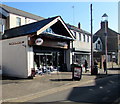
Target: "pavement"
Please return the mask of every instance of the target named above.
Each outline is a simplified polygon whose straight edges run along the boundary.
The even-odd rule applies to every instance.
[[[90,69],[86,74],[83,70],[82,79],[79,81],[73,81],[72,78],[72,72],[57,72],[49,74],[41,75],[35,75],[37,76],[33,79],[24,79],[10,78],[6,77],[2,79],[2,101],[5,102],[20,102],[22,98],[22,102],[29,100],[30,97],[34,97],[39,95],[40,96],[46,96],[46,94],[50,94],[56,91],[64,90],[66,88],[74,87],[79,85],[84,85],[92,81],[99,80],[101,78],[108,77],[112,75],[119,74],[120,74],[120,69],[118,68],[116,68],[112,69],[112,68],[108,70],[108,74],[107,76],[103,70],[104,69],[99,69],[99,74],[97,75],[91,75]]]

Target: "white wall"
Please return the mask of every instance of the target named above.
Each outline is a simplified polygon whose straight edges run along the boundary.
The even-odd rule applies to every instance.
[[[27,54],[27,66],[28,72],[28,76],[31,76],[31,69],[34,68],[34,56],[33,47],[28,47],[30,46],[26,47],[28,49]]]
[[[25,19],[26,23],[27,24],[32,23],[37,21],[38,20],[34,20],[29,18],[25,18],[26,20]]]
[[[27,47],[24,46],[27,46],[28,42],[27,40],[27,36],[22,36],[24,37],[19,37],[10,39],[2,40],[2,66],[3,74],[5,74],[11,76],[18,77],[27,78],[28,76],[27,60]],[[20,43],[19,45],[19,42],[23,42],[24,40],[24,43]]]
[[[89,42],[87,42],[87,37],[88,35],[85,34],[85,42],[84,41],[84,35],[83,37],[84,34],[82,32],[81,35],[81,40],[79,40],[79,34],[80,33],[76,32],[76,39],[77,40],[73,41],[73,48],[74,48],[80,51],[86,51],[90,52],[91,50],[91,37],[89,36]],[[73,30],[72,33],[74,34]]]
[[[38,20],[29,19],[31,18],[26,18],[22,16],[19,16],[14,14],[10,14],[9,16],[10,22],[10,27],[8,28],[12,28],[16,27],[16,19],[17,17],[21,18],[21,25],[24,25],[29,23],[36,22]]]

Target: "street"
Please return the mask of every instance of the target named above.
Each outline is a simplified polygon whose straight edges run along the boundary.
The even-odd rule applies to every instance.
[[[113,70],[107,72],[112,73],[108,75],[103,74],[96,76],[91,76],[90,73],[83,73],[83,75],[82,80],[78,81],[73,81],[69,78],[71,78],[71,73],[63,73],[61,74],[66,76],[57,75],[57,79],[56,80],[55,75],[48,76],[50,77],[49,82],[44,78],[44,81],[43,81],[41,86],[37,86],[40,79],[35,79],[35,82],[31,81],[27,81],[27,87],[25,82],[16,83],[16,88],[14,84],[15,83],[9,83],[7,87],[5,86],[8,84],[3,81],[5,83],[2,85],[7,88],[4,88],[3,87],[4,94],[3,92],[4,102],[19,102],[34,103],[32,104],[40,102],[46,104],[50,103],[53,104],[65,103],[74,104],[119,104],[120,98],[120,89],[119,91],[120,85],[120,80],[119,82],[120,77],[119,72],[118,70],[113,72]],[[12,87],[17,89],[13,89],[12,91],[10,91],[10,87],[12,90]],[[32,89],[31,94],[29,89]],[[9,95],[8,99],[7,96],[7,95]],[[20,92],[20,88],[22,89]],[[29,88],[32,87],[34,88]],[[4,90],[6,89],[7,91]],[[22,92],[24,93],[19,93]],[[31,87],[30,85],[31,83]],[[11,95],[11,99],[10,97]]]
[[[120,85],[120,81],[118,81],[118,77],[120,77],[120,75],[118,76],[119,75],[116,75],[108,77],[98,80],[94,81],[96,82],[91,82],[85,85],[79,86],[79,83],[78,86],[71,88],[66,89],[62,91],[62,90],[54,93],[54,92],[49,95],[43,97],[39,97],[34,99],[30,98],[33,99],[27,102],[77,102],[81,104],[85,103],[92,104],[105,103],[103,104],[111,103],[111,104],[116,101],[116,100],[120,98],[120,89],[119,91]]]

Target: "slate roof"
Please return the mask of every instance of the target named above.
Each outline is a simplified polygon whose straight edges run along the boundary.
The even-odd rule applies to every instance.
[[[5,32],[2,37],[2,39],[7,39],[15,37],[24,36],[30,34],[34,34],[35,33],[42,28],[51,22],[55,19],[56,19],[60,16],[55,16],[57,17],[54,17],[46,19],[36,22],[24,25],[14,28],[7,30]],[[59,38],[67,39],[71,40],[72,39],[70,35],[64,27],[60,22],[59,20],[57,23],[53,24],[51,24],[51,27],[55,33],[54,35],[50,34],[46,35],[48,36]],[[60,34],[61,36],[56,36],[58,35],[56,34]],[[65,35],[66,36],[63,36],[61,35]],[[43,35],[45,36],[46,34]]]
[[[107,29],[108,31],[107,38],[108,42],[107,40],[108,48],[108,50],[112,51],[117,50],[118,46],[118,37],[119,33],[118,33],[113,30],[109,28]],[[95,43],[95,42],[98,38],[98,36],[101,40],[103,44],[103,51],[105,48],[105,33],[104,35],[105,31],[105,28],[101,28],[103,29],[99,29],[93,36],[93,43]]]
[[[37,20],[41,20],[45,19],[45,18],[32,14],[18,9],[11,7],[8,6],[3,4],[0,4],[0,7],[4,9],[6,11],[10,13],[11,13],[22,16],[33,19]]]
[[[105,35],[104,32],[106,31],[103,29],[101,29],[99,30],[94,34],[93,39],[93,44],[97,39],[99,36],[101,39],[106,36]],[[115,36],[119,34],[113,30],[109,28],[108,29],[108,36],[114,37]]]
[[[5,34],[4,32],[2,39],[13,38],[14,37],[23,36],[29,34],[36,33],[36,32],[47,24],[49,23],[57,17],[52,17],[54,18],[50,18],[46,19],[36,22],[24,25],[14,28],[7,30],[5,30]]]
[[[88,32],[82,29],[69,24],[67,24],[68,28],[72,30],[74,30],[78,32],[87,34],[87,35],[91,36],[92,35]]]

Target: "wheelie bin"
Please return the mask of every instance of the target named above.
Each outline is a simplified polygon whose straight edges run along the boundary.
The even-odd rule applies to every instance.
[[[94,65],[93,71],[93,75],[97,75],[98,73],[98,66],[96,65]]]

